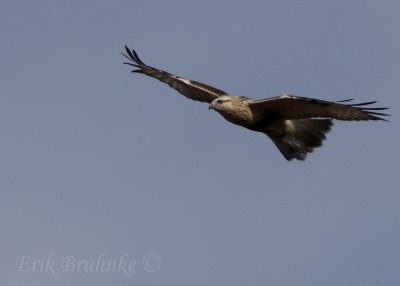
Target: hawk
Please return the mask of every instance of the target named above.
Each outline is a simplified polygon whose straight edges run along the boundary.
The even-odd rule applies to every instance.
[[[274,143],[288,161],[295,159],[300,160],[305,160],[308,153],[313,152],[314,148],[322,146],[322,141],[326,139],[325,134],[329,132],[333,124],[332,119],[347,121],[387,120],[381,116],[390,116],[379,111],[389,108],[369,107],[378,101],[373,101],[355,104],[348,104],[352,99],[334,102],[290,95],[285,95],[257,100],[242,96],[234,96],[214,87],[192,80],[181,77],[147,65],[139,58],[136,52],[125,46],[126,54],[122,53],[129,61],[123,63],[135,67],[132,72],[144,74],[167,84],[189,99],[208,103],[209,107],[223,116],[227,121],[254,131],[266,134]]]

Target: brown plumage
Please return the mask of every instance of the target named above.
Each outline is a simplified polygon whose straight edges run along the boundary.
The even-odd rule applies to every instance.
[[[147,65],[142,62],[134,50],[130,50],[125,46],[126,54],[122,54],[130,61],[123,63],[137,68],[131,71],[144,74],[167,84],[188,98],[198,101],[209,103],[209,108],[215,110],[230,122],[244,127],[254,131],[261,132],[269,136],[287,160],[297,159],[305,160],[307,154],[313,152],[314,148],[321,146],[326,134],[330,131],[333,124],[332,119],[348,121],[385,120],[382,116],[390,115],[379,112],[388,108],[369,107],[377,101],[354,104],[345,104],[353,99],[337,102],[333,102],[289,95],[285,95],[258,100],[254,100],[243,96],[233,96],[221,90],[202,83],[186,79]]]

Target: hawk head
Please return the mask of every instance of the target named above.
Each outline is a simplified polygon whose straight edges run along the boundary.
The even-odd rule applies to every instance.
[[[244,97],[237,96],[223,95],[213,100],[209,105],[209,109],[213,109],[223,116],[227,120],[235,124],[247,127],[252,123],[252,114],[250,109],[248,106],[248,99]]]
[[[233,97],[232,96],[224,95],[213,100],[209,105],[209,109],[213,109],[219,112],[222,111],[222,112],[225,111],[231,110],[235,108],[233,101]]]

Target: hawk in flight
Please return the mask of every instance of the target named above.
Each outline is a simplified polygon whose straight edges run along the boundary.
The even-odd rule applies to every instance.
[[[130,61],[123,63],[135,67],[132,72],[145,74],[167,84],[189,99],[209,103],[209,109],[215,110],[231,123],[239,125],[248,129],[267,134],[287,160],[305,160],[308,153],[313,152],[314,148],[322,146],[322,141],[326,138],[325,134],[329,132],[333,124],[332,119],[347,121],[387,120],[382,117],[390,115],[379,112],[388,108],[369,107],[377,101],[354,104],[348,104],[352,99],[335,102],[321,100],[290,95],[285,95],[257,100],[242,96],[234,96],[214,87],[195,81],[184,78],[147,65],[139,58],[136,52],[125,46],[126,54],[122,54]]]

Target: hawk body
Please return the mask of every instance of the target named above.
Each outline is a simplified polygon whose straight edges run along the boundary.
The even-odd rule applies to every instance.
[[[314,148],[319,147],[326,138],[325,134],[329,132],[333,124],[332,119],[348,121],[387,120],[382,117],[389,115],[379,112],[388,108],[369,107],[377,101],[354,104],[344,104],[353,99],[337,102],[333,102],[309,98],[286,95],[257,100],[241,96],[233,96],[221,90],[196,81],[186,79],[147,65],[142,62],[134,50],[130,50],[125,46],[127,54],[122,54],[130,61],[123,63],[137,68],[131,71],[144,74],[167,84],[189,99],[209,103],[209,109],[213,109],[223,116],[227,121],[254,131],[263,133],[270,137],[283,155],[288,160],[296,159],[305,160],[308,153],[313,152]]]

